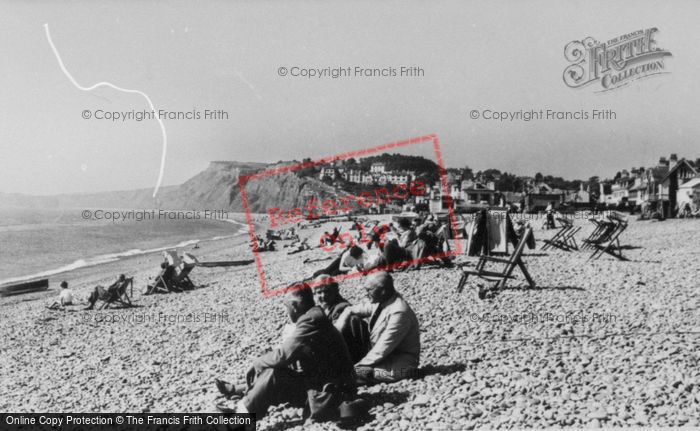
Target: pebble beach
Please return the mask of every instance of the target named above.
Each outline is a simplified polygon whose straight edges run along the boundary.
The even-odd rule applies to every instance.
[[[524,260],[539,288],[526,290],[521,276],[493,299],[478,300],[473,280],[461,294],[456,292],[460,269],[431,267],[394,273],[396,287],[417,314],[421,327],[421,369],[418,377],[396,383],[360,388],[359,395],[369,401],[371,417],[356,426],[362,430],[464,429],[499,428],[699,427],[700,413],[700,219],[632,222],[621,238],[627,262],[606,255],[592,262],[588,251],[541,250],[542,241],[555,233],[535,228],[537,249],[525,251]],[[142,296],[149,278],[156,274],[162,256],[154,254],[58,275],[47,292],[0,298],[0,339],[0,411],[26,412],[214,412],[218,396],[214,378],[241,381],[252,360],[276,344],[287,318],[279,296],[263,297],[256,265],[195,269],[190,276],[199,289],[177,294]],[[328,264],[329,253],[318,248],[289,256],[279,241],[280,251],[261,253],[263,272],[270,287],[279,286],[303,277]],[[85,300],[96,284],[110,284],[120,272],[134,277],[133,308],[84,311]],[[253,259],[246,236],[204,243],[192,252],[202,261]],[[300,410],[282,405],[258,423],[258,429],[341,429],[334,423],[304,425]],[[57,297],[60,278],[67,280],[82,304],[55,311],[45,308]],[[342,282],[341,294],[352,303],[364,300],[361,277]],[[586,220],[577,221],[583,228],[576,238],[584,238],[593,228]],[[455,263],[476,262],[478,258],[459,255]]]

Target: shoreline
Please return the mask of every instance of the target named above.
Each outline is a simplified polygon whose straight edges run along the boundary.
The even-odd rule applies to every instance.
[[[69,287],[75,292],[88,284],[92,286],[99,284],[110,284],[120,273],[129,274],[136,272],[142,276],[147,273],[157,274],[162,257],[162,251],[177,249],[178,253],[189,252],[194,255],[201,261],[203,256],[210,255],[225,257],[224,250],[238,247],[249,242],[248,224],[243,213],[231,213],[237,219],[221,219],[221,223],[234,224],[239,227],[235,234],[227,235],[219,235],[211,238],[183,240],[174,245],[160,246],[145,250],[131,249],[125,251],[94,256],[36,274],[7,278],[0,281],[0,285],[10,285],[36,279],[49,279],[49,288],[46,290],[17,295],[5,296],[0,296],[0,307],[19,302],[40,300],[57,294],[60,290],[59,285],[61,281],[65,280],[69,281]],[[255,231],[259,230],[261,225],[260,220],[261,214],[253,214],[253,224]],[[81,261],[86,263],[76,267],[71,267]],[[91,264],[92,259],[101,259]],[[234,257],[244,259],[235,255]]]

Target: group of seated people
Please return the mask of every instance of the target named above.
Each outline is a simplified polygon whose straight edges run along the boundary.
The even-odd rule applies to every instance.
[[[374,235],[373,240],[382,252],[382,264],[391,265],[402,262],[412,261],[411,265],[403,266],[403,268],[419,269],[421,265],[417,260],[425,260],[425,262],[435,262],[447,267],[452,266],[451,258],[443,254],[450,252],[448,225],[439,221],[432,213],[423,219],[416,219],[412,221],[406,218],[398,219],[398,226],[394,226],[393,223],[389,224],[389,232],[394,233],[394,238],[388,239],[379,235]]]
[[[84,310],[92,310],[95,306],[98,300],[107,301],[117,298],[121,298],[128,283],[132,279],[127,279],[124,274],[120,274],[116,281],[106,287],[99,285],[95,287],[88,297],[88,305]],[[60,283],[61,290],[59,294],[59,300],[52,303],[48,308],[54,310],[62,309],[71,305],[77,305],[75,296],[72,290],[68,288],[68,284],[65,280]]]
[[[420,335],[418,319],[411,308],[397,291],[391,273],[380,271],[367,274],[364,287],[368,299],[367,303],[352,305],[340,295],[338,284],[327,274],[321,274],[312,280],[293,287],[286,295],[284,303],[293,326],[292,330],[284,337],[280,346],[255,360],[247,373],[245,385],[235,385],[222,380],[216,380],[216,386],[225,397],[238,399],[234,410],[239,413],[255,413],[259,419],[266,415],[269,407],[286,402],[298,407],[305,407],[304,416],[319,420],[337,419],[343,406],[355,400],[358,386],[369,385],[381,382],[393,382],[415,376],[419,365],[420,347]]]
[[[398,270],[409,268],[418,269],[422,265],[417,260],[425,262],[435,262],[448,267],[452,265],[450,257],[445,255],[450,249],[447,225],[438,221],[432,214],[421,220],[416,219],[412,222],[406,218],[399,219],[397,228],[392,222],[388,225],[375,225],[368,235],[369,241],[366,245],[366,251],[359,245],[346,245],[342,252],[327,267],[315,272],[313,277],[323,273],[333,276],[347,273],[354,269],[365,272],[375,268],[396,265]],[[400,264],[404,262],[411,262],[405,266]]]

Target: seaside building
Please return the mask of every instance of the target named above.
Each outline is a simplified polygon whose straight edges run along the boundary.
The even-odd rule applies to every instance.
[[[635,180],[632,178],[627,170],[623,170],[620,176],[614,180],[611,188],[612,194],[611,203],[614,205],[619,205],[627,202],[629,197],[629,190],[632,186]]]
[[[373,173],[381,174],[386,172],[386,167],[384,163],[376,162],[372,164],[370,168],[370,172]]]
[[[340,176],[337,168],[333,167],[323,167],[320,172],[319,175],[319,179],[322,180],[325,178],[330,178],[328,179],[334,180],[338,177]]]
[[[694,199],[697,182],[688,183],[700,176],[700,166],[695,162],[682,158],[680,160],[675,152],[667,159],[661,156],[656,166],[648,168],[633,168],[629,171],[623,170],[618,177],[611,182],[605,181],[600,183],[600,191],[599,202],[611,206],[623,204],[635,207],[648,205],[653,209],[659,209],[665,217],[676,217],[681,201],[687,203],[690,195]]]
[[[467,205],[492,206],[498,204],[497,197],[498,192],[495,189],[495,184],[493,181],[485,184],[470,180],[466,180],[461,182],[461,194],[459,197],[464,200]]]
[[[672,153],[670,161],[669,171],[662,179],[659,185],[658,192],[659,200],[662,206],[662,210],[665,217],[675,217],[678,211],[678,193],[680,186],[691,180],[699,175],[698,170],[694,164],[684,158],[677,161],[676,155]]]
[[[598,203],[608,206],[613,205],[612,186],[612,182],[608,180],[599,182],[599,192]]]
[[[583,181],[580,185],[578,190],[570,191],[566,192],[565,202],[577,204],[584,204],[582,203],[588,204],[590,201],[590,194],[588,190],[584,186]]]
[[[700,177],[696,177],[679,186],[676,199],[679,209],[682,209],[685,205],[689,203],[691,207],[697,209],[700,205]]]
[[[564,201],[564,193],[557,193],[555,188],[551,193],[525,193],[525,211],[543,211],[551,203],[555,209],[558,209]]]

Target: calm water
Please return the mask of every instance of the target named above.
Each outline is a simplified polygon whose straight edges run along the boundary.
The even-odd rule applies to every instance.
[[[3,263],[0,267],[0,282],[39,275],[46,276],[72,269],[114,261],[126,257],[172,247],[189,245],[201,241],[241,235],[244,225],[236,221],[242,218],[229,215],[229,220],[178,220],[108,221],[82,220],[81,210],[12,210],[0,209],[0,244],[3,254]]]

